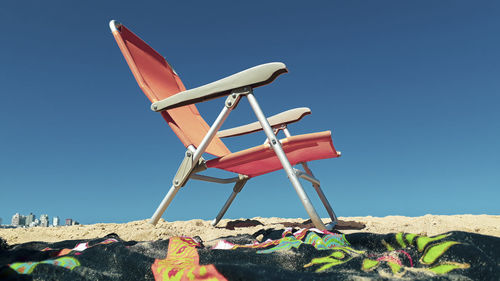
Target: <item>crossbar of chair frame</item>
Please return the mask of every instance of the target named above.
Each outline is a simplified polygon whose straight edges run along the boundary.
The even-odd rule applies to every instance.
[[[323,230],[327,228],[321,220],[304,190],[298,179],[300,177],[312,183],[331,218],[332,222],[328,228],[333,228],[337,222],[336,216],[319,186],[319,180],[316,179],[305,163],[302,163],[306,171],[305,173],[292,167],[282,147],[280,142],[275,136],[281,129],[287,137],[291,136],[286,126],[282,126],[277,128],[272,128],[266,118],[253,94],[253,89],[249,87],[242,88],[233,90],[231,94],[234,103],[228,102],[229,98],[226,101],[225,105],[205,136],[197,148],[191,145],[187,149],[193,153],[192,162],[197,163],[209,144],[228,116],[240,100],[241,96],[246,96],[267,138],[266,143],[268,142],[276,154],[282,165],[288,177],[308,214],[316,228]],[[249,178],[243,174],[233,178],[222,179],[196,174],[191,170],[191,173],[186,180],[192,179],[220,183],[235,183],[232,193],[219,213],[212,223],[215,227],[227,210],[236,196],[241,190]],[[149,222],[155,225],[182,186],[173,184],[151,218]]]
[[[240,179],[239,177],[225,178],[226,179],[219,178],[203,175],[196,174],[192,174],[190,177],[190,179],[198,180],[203,181],[218,183],[225,184],[229,183],[233,183],[239,181]]]
[[[307,173],[295,168],[294,167],[294,171],[297,176],[306,180],[314,184],[320,185],[320,184],[319,180],[312,176]]]

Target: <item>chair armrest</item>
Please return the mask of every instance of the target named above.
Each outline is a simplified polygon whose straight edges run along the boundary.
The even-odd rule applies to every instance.
[[[311,110],[306,107],[302,107],[293,109],[277,114],[268,118],[267,119],[271,127],[280,125],[293,123],[298,121],[302,119],[306,115],[311,114]],[[220,131],[216,135],[221,138],[236,136],[247,134],[262,130],[260,123],[258,121],[256,122],[241,126]]]
[[[268,84],[274,81],[281,74],[288,72],[286,66],[282,63],[277,62],[259,65],[214,82],[195,88],[183,91],[169,97],[160,101],[155,102],[151,105],[151,109],[157,112],[196,103],[220,97],[229,95],[233,89],[249,86],[253,88]]]

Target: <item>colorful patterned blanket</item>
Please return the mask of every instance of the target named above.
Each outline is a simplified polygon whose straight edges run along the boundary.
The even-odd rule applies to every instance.
[[[407,233],[383,234],[360,233],[347,235],[314,229],[296,229],[288,228],[283,230],[262,230],[252,235],[241,235],[222,239],[213,247],[205,247],[200,238],[180,237],[148,242],[123,241],[117,235],[111,234],[101,239],[64,241],[55,243],[32,242],[10,246],[0,242],[0,280],[230,280],[349,280],[380,279],[429,280],[500,280],[500,238],[464,232],[452,232],[430,237]]]

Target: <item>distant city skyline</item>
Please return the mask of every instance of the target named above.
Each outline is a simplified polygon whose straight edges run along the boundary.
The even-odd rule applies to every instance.
[[[36,226],[43,227],[52,227],[63,226],[60,223],[60,219],[58,216],[54,216],[50,224],[50,217],[46,214],[41,214],[39,219],[36,218],[36,215],[31,212],[29,215],[23,215],[17,212],[12,217],[10,226],[19,227],[38,227]],[[64,226],[78,225],[79,222],[70,218],[66,218]],[[1,217],[0,219],[0,226],[1,224]]]

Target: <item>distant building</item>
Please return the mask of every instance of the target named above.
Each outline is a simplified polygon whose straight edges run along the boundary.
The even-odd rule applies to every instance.
[[[0,226],[2,223],[2,218],[0,218]]]
[[[32,213],[30,213],[27,217],[26,215],[26,220],[25,225],[28,226],[32,226],[32,223],[34,223],[36,218],[36,216]]]
[[[26,226],[26,216],[22,215],[20,215],[19,222],[19,226]]]
[[[14,226],[20,226],[20,219],[21,215],[19,213],[15,213],[17,214],[14,214],[11,220],[11,225]]]
[[[53,226],[60,226],[60,221],[59,217],[55,216],[54,218],[53,216]]]
[[[49,225],[49,218],[47,214],[42,214],[40,217],[40,226],[44,227],[48,227]]]
[[[29,227],[33,227],[41,225],[40,224],[40,220],[38,219],[34,219],[34,221],[29,224]]]
[[[70,218],[69,218],[65,220],[65,225],[67,226],[71,226],[73,222],[74,221]]]
[[[24,216],[18,213],[14,214],[11,220],[11,225],[16,227],[21,226],[26,226],[26,216]]]

